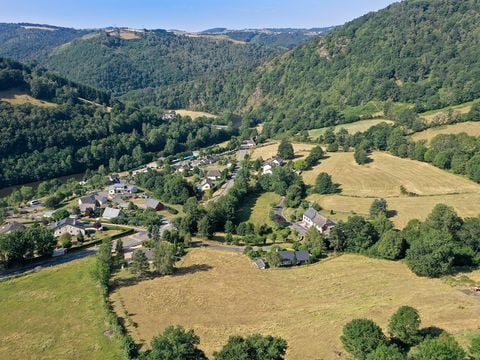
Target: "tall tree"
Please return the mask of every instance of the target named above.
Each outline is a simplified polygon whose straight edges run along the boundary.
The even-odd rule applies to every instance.
[[[139,278],[143,278],[148,274],[150,266],[149,265],[148,260],[144,251],[142,250],[136,250],[135,252],[134,250],[132,257],[131,272],[134,274]]]
[[[294,158],[294,150],[292,145],[288,140],[284,139],[280,142],[278,149],[277,155],[281,158],[285,160],[289,160]]]
[[[195,334],[193,330],[186,331],[183,327],[179,326],[178,327],[168,326],[161,335],[153,338],[151,342],[151,350],[147,352],[146,357],[147,360],[207,360],[207,358],[202,350],[198,348],[201,339]]]
[[[154,264],[157,272],[162,275],[169,275],[174,272],[175,264],[175,245],[169,243],[165,241],[161,241],[155,246],[154,253]]]

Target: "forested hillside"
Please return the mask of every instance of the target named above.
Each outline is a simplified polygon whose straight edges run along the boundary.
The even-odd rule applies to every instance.
[[[0,56],[6,57],[21,61],[33,60],[48,53],[54,48],[60,45],[87,34],[89,30],[80,30],[68,28],[64,28],[47,25],[23,24],[12,24],[0,23]]]
[[[453,0],[408,0],[391,6],[376,13],[369,14],[337,28],[325,36],[307,43],[265,65],[255,82],[256,88],[249,99],[249,105],[258,108],[260,104],[264,105],[258,113],[270,120],[270,124],[276,131],[319,127],[341,121],[337,112],[347,106],[359,105],[374,99],[416,104],[418,110],[433,109],[464,102],[480,97],[480,2],[476,0],[457,1]]]
[[[228,82],[241,90],[243,74],[253,71],[260,64],[278,54],[280,49],[251,44],[238,44],[225,40],[217,40],[179,35],[160,30],[135,33],[130,39],[117,32],[100,31],[85,38],[79,39],[58,48],[47,57],[38,60],[50,70],[70,79],[111,92],[115,95],[129,95],[136,100],[146,101],[168,108],[177,108],[195,105],[199,107],[208,105],[220,109],[216,98],[223,90],[223,83]],[[232,102],[235,102],[235,89],[228,89],[227,94]]]
[[[82,102],[81,97],[108,105],[110,99],[108,95],[84,86],[80,86],[44,72],[38,72],[18,63],[0,58],[0,91],[4,90],[28,92],[32,97],[44,99],[53,103],[54,107],[40,107],[32,105],[14,105],[0,101],[0,187],[76,173],[104,165],[112,171],[121,171],[130,169],[143,164],[161,155],[167,156],[205,146],[230,139],[233,129],[219,130],[211,127],[211,120],[201,120],[192,121],[188,118],[178,118],[169,122],[162,119],[163,112],[160,108],[145,107],[113,101],[112,108]]]

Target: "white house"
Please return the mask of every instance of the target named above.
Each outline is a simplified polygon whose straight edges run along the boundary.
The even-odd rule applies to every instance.
[[[321,233],[328,233],[335,225],[335,223],[327,218],[321,215],[313,208],[309,208],[303,215],[302,219],[305,226],[309,228],[313,226]]]
[[[75,219],[70,218],[66,218],[59,221],[52,223],[49,227],[54,233],[54,237],[58,237],[66,233],[75,236],[81,233],[85,236],[85,228],[83,223]]]
[[[221,179],[221,172],[218,170],[209,170],[206,175],[207,179],[214,181]]]
[[[137,192],[138,192],[138,190],[135,186],[126,184],[127,183],[117,183],[119,184],[114,184],[109,186],[108,189],[109,195],[126,194],[133,194]]]
[[[201,191],[205,191],[210,190],[212,189],[214,185],[212,181],[210,179],[206,178],[207,179],[203,179],[197,186],[197,188],[201,190]]]

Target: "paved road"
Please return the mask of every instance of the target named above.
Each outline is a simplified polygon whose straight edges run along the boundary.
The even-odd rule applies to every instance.
[[[98,246],[94,246],[78,250],[74,250],[64,255],[39,261],[34,262],[26,265],[19,269],[14,269],[3,272],[0,275],[0,279],[5,279],[25,274],[36,271],[41,269],[59,265],[75,260],[81,259],[96,254],[98,250]]]

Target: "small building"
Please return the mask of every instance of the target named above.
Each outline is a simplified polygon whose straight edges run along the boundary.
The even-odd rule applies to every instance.
[[[222,175],[220,171],[218,170],[209,170],[206,175],[206,178],[210,180],[215,181],[220,180]]]
[[[242,141],[240,148],[243,149],[247,149],[252,148],[257,145],[256,141],[253,139],[249,139],[251,140],[246,140]]]
[[[283,159],[277,156],[270,160],[265,162],[263,165],[262,170],[263,174],[268,174],[266,175],[272,174],[274,168],[277,167],[282,166],[284,163]]]
[[[125,209],[129,207],[129,203],[122,198],[122,197],[118,195],[112,198],[112,202],[118,206],[118,207],[123,208]]]
[[[120,175],[116,173],[109,175],[109,180],[112,184],[116,184],[120,183]]]
[[[104,206],[108,204],[108,200],[107,196],[101,193],[98,193],[94,195],[94,197],[96,201],[99,206]]]
[[[310,256],[309,252],[305,250],[301,250],[299,251],[278,251],[278,255],[279,255],[281,260],[282,266],[286,266],[299,265],[304,264],[309,262]]]
[[[165,207],[161,202],[155,199],[151,198],[147,198],[145,202],[145,205],[147,209],[154,209],[155,211],[159,211],[164,209]]]
[[[58,237],[66,233],[75,236],[81,233],[85,236],[85,228],[83,223],[76,219],[66,218],[59,221],[52,223],[49,227],[54,233],[54,237]]]
[[[16,221],[8,223],[0,227],[0,235],[5,235],[15,231],[18,231],[23,232],[26,228],[26,226],[18,222],[14,222]]]
[[[302,221],[305,225],[305,227],[309,228],[313,226],[321,233],[328,233],[335,225],[335,223],[327,218],[321,215],[313,208],[309,208],[303,215]]]
[[[109,186],[108,191],[111,196],[119,194],[133,194],[137,192],[138,192],[138,190],[135,186],[126,184],[127,183],[117,183],[119,184],[114,184]]]
[[[254,264],[258,269],[262,269],[262,270],[267,268],[267,265],[264,260],[259,258],[259,259],[254,260]]]
[[[267,163],[268,164],[263,165],[262,169],[262,173],[266,175],[271,175],[273,172],[273,168],[271,164]]]
[[[212,189],[214,185],[212,181],[210,179],[206,178],[205,177],[197,186],[197,188],[202,191],[212,190],[210,189]]]
[[[130,248],[128,251],[124,252],[124,260],[127,265],[131,265],[133,261],[133,253],[136,251],[143,251],[150,265],[154,262],[154,253],[153,249],[147,248],[145,248],[141,246],[138,247]]]
[[[119,209],[108,207],[106,207],[102,215],[102,218],[109,220],[117,218],[121,215],[121,210]]]

